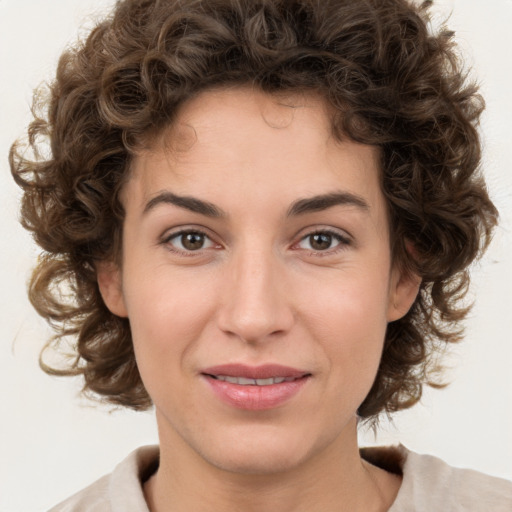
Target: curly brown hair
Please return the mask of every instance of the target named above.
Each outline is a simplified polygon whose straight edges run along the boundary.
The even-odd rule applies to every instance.
[[[435,385],[436,354],[448,344],[459,340],[467,307],[462,303],[469,281],[467,267],[488,244],[497,216],[479,172],[481,149],[476,128],[484,103],[461,66],[450,31],[430,29],[427,1],[419,6],[403,0],[118,0],[112,15],[95,27],[85,41],[62,54],[48,97],[37,95],[27,143],[14,143],[10,156],[12,175],[24,191],[20,219],[44,251],[30,280],[29,295],[33,306],[57,331],[46,347],[63,352],[66,340],[72,340],[72,358],[66,367],[53,368],[40,361],[45,371],[60,375],[84,375],[84,389],[115,403],[141,410],[152,405],[136,366],[128,320],[111,314],[99,293],[95,268],[99,261],[119,261],[124,213],[119,198],[133,156],[142,143],[171,125],[181,104],[207,88],[251,84],[270,94],[282,91],[315,91],[333,108],[332,133],[381,148],[382,188],[389,209],[392,257],[396,265],[423,278],[419,293],[407,316],[388,325],[381,364],[373,387],[358,411],[364,419],[406,408],[419,401],[424,383]]]

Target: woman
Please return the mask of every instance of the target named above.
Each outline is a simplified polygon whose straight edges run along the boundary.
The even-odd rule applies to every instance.
[[[49,372],[84,376],[85,388],[117,404],[138,409],[155,406],[161,446],[135,452],[110,475],[54,509],[59,510],[365,510],[467,510],[507,510],[512,501],[510,484],[395,448],[359,451],[356,425],[414,405],[425,383],[433,383],[435,352],[460,338],[460,323],[467,311],[460,305],[468,282],[467,267],[488,244],[497,213],[479,176],[480,146],[475,127],[483,106],[475,86],[464,81],[447,33],[429,34],[426,10],[400,0],[372,2],[255,1],[155,2],[119,1],[112,17],[97,26],[82,47],[62,55],[46,119],[37,119],[30,127],[34,148],[40,135],[50,137],[51,156],[30,161],[14,146],[11,156],[12,175],[24,190],[22,220],[45,252],[32,277],[30,295],[35,308],[57,328],[56,347],[65,336],[76,337],[76,358],[69,368]]]

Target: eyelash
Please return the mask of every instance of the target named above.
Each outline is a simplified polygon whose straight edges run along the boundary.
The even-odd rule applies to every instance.
[[[185,235],[196,235],[202,237],[205,241],[208,240],[212,246],[218,245],[212,239],[209,235],[200,229],[183,229],[164,236],[161,243],[166,246],[167,246],[169,250],[183,256],[191,257],[201,254],[205,250],[209,249],[210,247],[206,248],[202,247],[197,250],[186,249],[186,248],[181,249],[173,246],[172,240],[179,239]],[[182,241],[181,243],[182,247],[183,245]]]
[[[220,248],[220,244],[216,244],[207,233],[200,229],[183,229],[177,232],[174,232],[163,237],[161,243],[166,246],[173,252],[188,257],[197,256],[216,245]],[[322,257],[332,255],[337,253],[352,243],[349,237],[343,235],[336,231],[328,229],[317,229],[302,236],[298,242],[293,244],[292,248],[299,247],[301,243],[317,235],[322,235],[330,237],[332,241],[337,241],[336,245],[325,250],[319,250],[302,248],[310,253],[310,255]],[[196,250],[175,247],[172,243],[172,240],[179,239],[185,235],[197,235],[210,242],[210,247],[201,247]],[[183,248],[183,240],[181,244]]]
[[[333,230],[327,229],[319,229],[308,233],[301,238],[298,243],[294,244],[294,247],[306,240],[317,235],[326,235],[332,239],[332,241],[336,241],[338,242],[335,246],[325,250],[305,249],[308,250],[310,255],[319,256],[321,257],[336,254],[340,251],[351,245],[351,241],[349,237],[345,236],[338,232]]]

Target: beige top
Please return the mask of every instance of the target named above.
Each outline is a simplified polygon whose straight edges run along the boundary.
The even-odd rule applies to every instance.
[[[401,446],[384,448],[367,448],[362,450],[363,457],[371,462],[393,472],[402,470],[403,480],[397,498],[388,512],[512,512],[512,482],[483,474],[473,470],[453,468],[436,457],[416,454]],[[157,446],[148,446],[137,449],[118,465],[112,473],[103,477],[91,485],[50,510],[49,512],[149,512],[143,495],[142,484],[155,470],[158,464],[159,451]]]

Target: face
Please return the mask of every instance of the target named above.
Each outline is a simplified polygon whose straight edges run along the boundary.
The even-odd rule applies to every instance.
[[[180,451],[212,466],[238,472],[261,473],[289,469],[328,452],[333,447],[355,443],[356,412],[372,385],[379,364],[387,323],[405,314],[414,299],[418,286],[391,266],[386,206],[379,185],[378,153],[374,147],[333,139],[325,104],[314,96],[289,97],[284,101],[246,88],[206,92],[183,106],[174,126],[148,149],[134,158],[131,176],[121,195],[125,210],[122,268],[100,268],[99,285],[106,303],[115,314],[129,318],[138,366],[147,390],[155,404],[161,443],[173,443]]]

